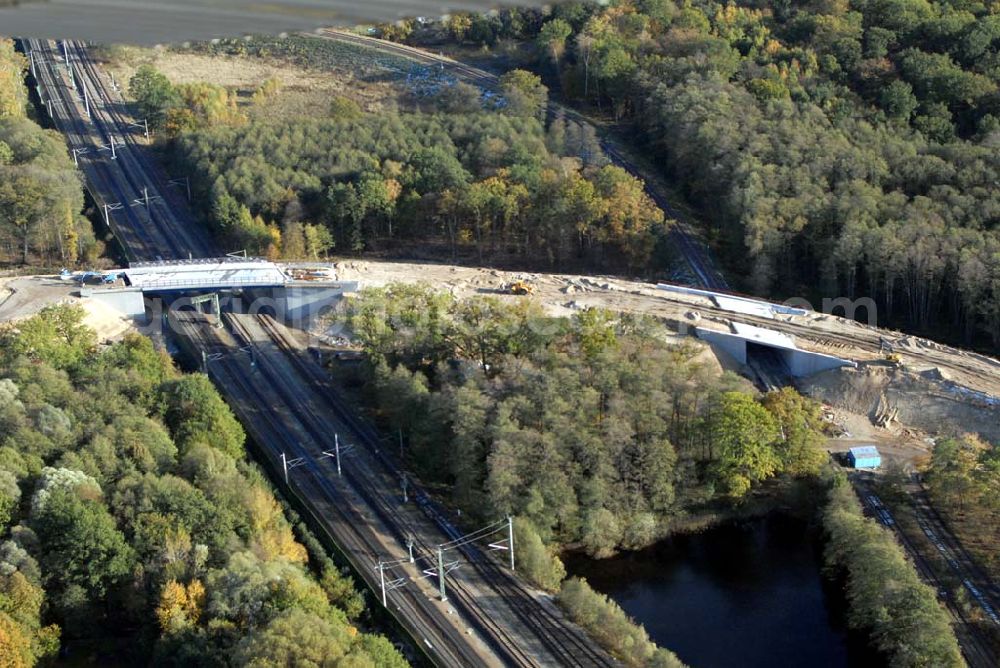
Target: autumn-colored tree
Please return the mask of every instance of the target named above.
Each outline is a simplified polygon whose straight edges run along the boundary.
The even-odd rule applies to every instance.
[[[204,608],[206,597],[206,591],[200,580],[195,579],[186,585],[175,580],[170,580],[164,585],[160,595],[160,599],[155,612],[161,631],[166,634],[178,633],[197,624]]]
[[[13,40],[8,38],[0,38],[0,117],[22,117],[26,114],[27,92],[23,84],[27,62],[23,55],[15,51]]]
[[[43,613],[57,615],[70,637],[133,639],[130,655],[140,662],[167,658],[187,664],[217,663],[235,652],[238,642],[281,614],[298,612],[324,620],[336,634],[349,638],[349,657],[365,666],[377,656],[396,667],[395,651],[356,632],[347,619],[361,616],[365,604],[349,578],[325,567],[321,582],[302,566],[307,550],[294,540],[289,521],[258,470],[243,462],[242,432],[211,383],[182,375],[145,338],[128,337],[98,351],[76,308],[54,307],[3,330],[0,360],[0,430],[14,438],[18,447],[0,446],[0,510],[6,525],[10,499],[17,499],[28,480],[34,487],[21,525],[11,531],[0,527],[7,540],[0,540],[0,664],[29,666],[53,660],[59,652],[60,626],[42,626]],[[312,556],[322,565],[329,563],[321,545],[303,528]],[[159,419],[163,414],[182,447],[178,448]],[[155,656],[149,658],[150,638],[156,640]],[[94,394],[114,400],[93,403]]]
[[[26,636],[18,625],[5,612],[0,612],[0,666],[7,668],[31,668],[35,663],[32,655],[30,638]]]
[[[253,487],[246,491],[245,501],[249,514],[250,525],[254,539],[254,545],[258,548],[260,558],[264,560],[284,559],[293,562],[305,562],[307,557],[305,548],[295,540],[280,507],[272,494],[262,487]]]

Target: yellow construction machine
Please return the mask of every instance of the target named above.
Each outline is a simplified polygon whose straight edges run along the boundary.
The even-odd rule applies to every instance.
[[[519,280],[508,285],[507,290],[510,294],[519,295],[531,295],[534,291],[534,286],[525,281]]]

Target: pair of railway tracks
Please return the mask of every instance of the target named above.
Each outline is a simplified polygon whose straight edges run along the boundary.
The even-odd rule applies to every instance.
[[[48,109],[52,123],[63,133],[74,152],[78,150],[96,151],[101,150],[100,141],[94,142],[91,130],[73,110],[76,103],[59,71],[58,59],[48,43],[40,40],[26,40],[25,45],[32,53],[35,77],[43,105]],[[152,242],[144,226],[129,206],[125,211],[125,220],[119,225],[117,215],[107,221],[112,232],[120,241],[127,258],[131,260],[155,259],[160,253],[154,254]],[[105,160],[85,160],[80,167],[94,202],[101,208],[112,200],[128,201],[118,181],[120,176],[114,173],[114,167]]]
[[[423,538],[419,528],[401,518],[396,504],[375,481],[380,477],[369,468],[364,458],[355,456],[347,466],[345,478],[367,507],[374,510],[379,519],[392,533],[392,538],[400,548],[400,553],[386,555],[386,561],[395,561],[401,555],[401,547],[408,539],[412,541],[414,551],[422,563],[433,560],[433,548]],[[291,379],[274,366],[268,354],[263,351],[258,357],[260,370],[283,395],[292,399],[291,408],[315,444],[330,447],[330,427],[339,435],[341,425],[330,425],[327,416],[320,415],[313,396],[305,389],[309,387],[308,381],[299,376]],[[476,621],[506,659],[516,665],[535,666],[534,662],[501,627],[486,615],[476,610],[470,597],[462,587],[457,589],[452,582],[450,601],[455,602]],[[230,329],[248,346],[260,347],[260,337],[254,336],[248,323],[234,316],[227,316],[226,321]],[[253,324],[259,326],[276,345],[277,351],[287,356],[290,352],[283,338],[274,334],[274,323],[263,316],[258,316]]]
[[[150,220],[155,224],[175,255],[180,259],[191,257],[211,257],[219,254],[202,228],[194,221],[194,217],[185,200],[180,197],[179,190],[170,190],[169,180],[158,164],[147,155],[148,149],[136,141],[130,129],[138,127],[136,120],[126,114],[124,102],[115,102],[105,79],[84,46],[78,42],[68,42],[67,50],[73,53],[83,72],[99,93],[103,104],[97,109],[106,127],[110,127],[121,134],[128,149],[125,158],[141,183],[155,193],[154,204],[163,203],[149,209]],[[136,192],[140,192],[137,184],[133,182]],[[132,175],[126,170],[127,177]]]
[[[963,585],[975,603],[982,611],[985,618],[993,625],[1000,628],[1000,589],[984,571],[957,539],[951,529],[930,502],[927,492],[921,485],[911,496],[918,524],[925,535],[934,545],[956,576],[960,578]]]

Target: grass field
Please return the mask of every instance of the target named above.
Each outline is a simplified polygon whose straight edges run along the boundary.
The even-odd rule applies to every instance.
[[[410,61],[385,55],[362,47],[313,38],[296,36],[284,39],[265,37],[172,48],[117,47],[105,55],[105,67],[127,91],[127,82],[141,64],[152,64],[175,84],[199,82],[215,83],[236,91],[253,117],[319,116],[327,114],[331,97],[338,96],[354,99],[365,111],[377,113],[393,107],[405,107],[408,95],[406,80],[412,69]],[[268,78],[281,81],[281,93],[262,104],[250,108],[250,96]]]

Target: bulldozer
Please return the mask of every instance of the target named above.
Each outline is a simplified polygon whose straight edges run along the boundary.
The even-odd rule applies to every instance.
[[[883,354],[883,360],[894,366],[900,366],[901,362],[901,356],[896,352],[892,343],[884,337],[880,337],[880,347],[879,352]]]
[[[507,284],[506,289],[510,294],[519,295],[531,295],[534,291],[534,286],[527,282],[520,280]]]

